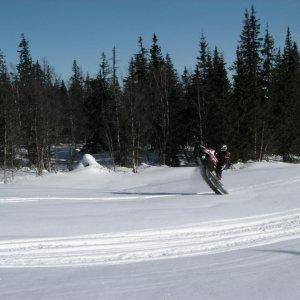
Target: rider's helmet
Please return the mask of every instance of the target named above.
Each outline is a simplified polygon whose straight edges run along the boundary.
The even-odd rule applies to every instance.
[[[221,147],[221,151],[223,152],[227,151],[227,145],[223,144]]]

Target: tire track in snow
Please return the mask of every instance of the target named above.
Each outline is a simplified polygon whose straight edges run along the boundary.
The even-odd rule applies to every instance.
[[[0,198],[0,203],[17,203],[36,202],[44,200],[53,200],[78,201],[90,201],[101,202],[114,200],[116,201],[120,200],[129,201],[139,199],[150,199],[155,198],[170,197],[175,195],[173,194],[165,194],[161,193],[163,194],[151,195],[143,195],[131,196],[127,196],[97,197],[51,197],[53,196],[47,197],[14,197]],[[111,192],[107,192],[108,195]],[[120,192],[121,196],[122,192]],[[201,195],[201,193],[198,194]]]
[[[8,240],[0,242],[0,267],[48,267],[94,265],[118,264],[199,255],[210,254],[252,247],[300,237],[300,208],[276,214],[262,215],[253,217],[207,222],[188,226],[154,230],[133,231],[90,235],[32,239]]]
[[[53,196],[45,197],[12,197],[0,198],[0,204],[14,203],[18,203],[37,202],[45,200],[61,201],[79,201],[88,202],[86,201],[92,202],[121,201],[144,200],[150,199],[171,197],[178,196],[187,197],[185,196],[206,195],[214,195],[214,193],[207,192],[189,193],[156,193],[151,194],[151,192],[148,193],[132,192],[132,195],[128,195],[128,193],[120,191],[121,192],[107,192],[104,194],[111,194],[115,195],[117,194],[120,196],[114,196],[92,197],[67,197],[61,196],[57,197]]]

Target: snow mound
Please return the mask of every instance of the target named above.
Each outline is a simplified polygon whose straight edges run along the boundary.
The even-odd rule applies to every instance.
[[[89,154],[85,154],[82,159],[82,163],[85,167],[88,166],[98,166],[96,167],[100,166],[96,160],[93,156]]]
[[[89,167],[100,170],[105,172],[109,172],[108,169],[103,166],[99,164],[93,156],[89,154],[85,154],[82,159],[80,164],[79,165],[79,169],[82,169],[82,167]]]

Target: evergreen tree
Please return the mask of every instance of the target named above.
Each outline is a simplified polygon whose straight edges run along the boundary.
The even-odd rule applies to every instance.
[[[282,155],[285,161],[291,159],[291,154],[299,154],[300,144],[300,71],[299,52],[288,27],[284,48],[276,53],[274,40],[267,25],[263,41],[260,37],[260,25],[253,7],[245,11],[242,30],[236,52],[232,85],[228,77],[225,61],[221,51],[216,48],[211,51],[204,35],[201,35],[195,68],[191,73],[185,68],[181,77],[179,77],[169,54],[164,56],[155,33],[149,50],[145,48],[141,36],[138,40],[138,49],[130,61],[128,72],[121,86],[118,79],[116,49],[113,50],[111,67],[104,53],[101,54],[98,73],[95,77],[88,75],[84,78],[76,60],[72,66],[72,75],[67,86],[62,80],[57,78],[53,70],[46,61],[39,62],[32,59],[28,41],[22,33],[18,51],[19,59],[15,72],[9,76],[4,57],[0,51],[0,161],[5,169],[14,165],[21,153],[25,153],[29,165],[36,168],[37,174],[41,175],[44,168],[51,170],[52,147],[61,143],[70,143],[70,168],[75,160],[74,148],[86,143],[88,151],[109,151],[113,164],[131,165],[135,173],[144,153],[148,154],[150,149],[155,151],[158,164],[178,165],[178,153],[186,152],[195,141],[203,143],[215,148],[223,143],[229,144],[234,160],[263,159],[265,154],[273,153]]]
[[[128,133],[128,147],[130,150],[129,155],[131,158],[131,164],[133,172],[137,172],[137,168],[139,164],[139,157],[144,154],[143,151],[147,154],[147,147],[153,142],[152,135],[152,118],[153,100],[149,95],[150,90],[149,77],[149,65],[147,56],[148,52],[144,46],[142,38],[139,36],[138,43],[138,51],[130,61],[128,71],[128,75],[124,81],[124,114],[126,126]]]
[[[71,135],[70,139],[71,143],[70,148],[70,155],[69,168],[73,168],[74,161],[75,157],[75,150],[77,143],[84,142],[86,138],[84,128],[85,120],[85,116],[83,111],[84,109],[84,95],[83,80],[82,73],[75,59],[73,62],[72,69],[73,74],[72,75],[70,81],[69,93],[68,98],[69,102],[68,109],[70,131]]]
[[[191,83],[191,76],[188,70],[187,71],[187,67],[185,65],[184,69],[181,79],[183,91],[183,92],[186,96],[188,93],[189,88]]]
[[[7,169],[9,162],[9,149],[12,152],[13,144],[13,134],[14,136],[13,130],[14,126],[13,125],[14,119],[12,113],[11,88],[10,80],[9,78],[5,60],[4,56],[0,50],[0,158],[3,165],[4,173],[4,183],[7,183]],[[12,157],[12,153],[11,154],[11,159]]]
[[[105,83],[108,84],[109,78],[110,73],[111,75],[111,70],[105,54],[106,53],[102,52],[101,57],[100,63],[100,67],[99,74],[100,78],[102,78]]]
[[[181,123],[182,133],[182,144],[183,150],[187,159],[189,159],[187,154],[185,150],[186,146],[193,143],[193,138],[197,133],[193,129],[197,115],[195,112],[194,105],[192,97],[192,88],[193,90],[192,81],[193,80],[192,76],[185,66],[183,73],[181,77],[183,109],[181,113],[181,117],[182,119]]]
[[[177,156],[181,145],[183,145],[182,133],[183,133],[182,125],[182,121],[181,115],[184,110],[184,104],[183,100],[182,89],[179,80],[178,75],[173,65],[171,58],[167,53],[165,61],[165,74],[166,82],[165,91],[167,100],[166,103],[166,113],[168,122],[167,126],[167,133],[168,137],[167,141],[166,158],[166,164],[173,166],[178,166],[179,162]]]
[[[127,95],[130,107],[130,113],[129,117],[132,152],[133,171],[136,172],[139,161],[140,152],[143,150],[147,151],[147,145],[152,143],[151,128],[152,120],[151,109],[153,109],[152,102],[148,95],[149,87],[149,70],[148,57],[147,59],[148,52],[144,46],[142,38],[139,36],[138,43],[138,51],[135,55],[129,66],[129,76],[127,80],[127,84],[128,90]]]
[[[231,108],[229,104],[230,94],[230,84],[228,79],[223,56],[219,52],[215,46],[212,59],[212,64],[209,70],[209,74],[207,82],[207,89],[208,95],[207,97],[209,101],[207,104],[207,118],[206,125],[207,129],[206,131],[208,144],[214,147],[220,146],[221,144],[226,143],[227,144],[230,140],[230,125],[231,121],[229,118]]]
[[[60,139],[65,143],[71,143],[71,138],[70,140],[71,135],[71,131],[70,112],[70,102],[67,88],[65,83],[64,80],[60,80],[58,84],[58,95],[57,99],[59,104],[61,116],[61,128]]]
[[[276,127],[275,144],[277,153],[283,156],[284,160],[289,160],[293,145],[297,139],[298,133],[297,135],[298,119],[297,112],[299,108],[299,91],[298,87],[299,77],[299,55],[297,45],[292,40],[290,31],[288,27],[283,54],[277,65],[277,71],[275,95],[276,95],[273,107],[274,107],[274,117],[276,121]]]
[[[275,50],[274,40],[273,36],[269,33],[269,27],[267,23],[262,49],[261,50],[262,58],[261,77],[265,101],[266,101],[271,98],[270,97],[270,91],[273,81],[276,55]]]
[[[16,100],[18,107],[18,114],[21,133],[21,143],[27,149],[29,164],[36,164],[37,160],[36,153],[36,142],[34,128],[35,112],[35,101],[33,93],[33,66],[32,59],[30,53],[29,47],[29,43],[26,39],[24,34],[22,34],[18,52],[19,54],[19,62],[17,66],[17,88],[18,92],[16,94],[17,98]]]
[[[19,56],[19,63],[17,66],[18,73],[20,82],[23,84],[21,85],[30,84],[32,73],[32,59],[30,53],[29,47],[29,43],[24,34],[22,32],[21,36],[21,40],[19,44],[19,48],[21,48],[18,50]]]
[[[208,111],[207,111],[210,99],[209,98],[209,83],[208,85],[210,71],[212,67],[211,56],[206,39],[202,33],[199,45],[199,55],[197,58],[197,62],[195,71],[192,77],[191,98],[193,99],[194,107],[194,115],[192,118],[195,123],[190,125],[194,128],[194,136],[196,136],[198,141],[203,144],[207,144],[207,125]]]
[[[272,106],[274,101],[273,92],[275,81],[275,71],[276,55],[275,51],[274,40],[272,36],[269,32],[269,28],[267,23],[263,44],[261,51],[262,62],[261,71],[262,96],[261,99],[259,115],[260,126],[259,141],[259,152],[258,159],[262,160],[265,153],[268,149],[267,149],[271,142],[272,132],[273,131],[272,126],[273,120],[272,110]]]
[[[115,156],[116,160],[116,163],[120,164],[122,162],[124,163],[126,160],[124,153],[122,156],[121,151],[121,140],[120,111],[120,107],[121,93],[117,75],[116,52],[116,48],[114,47],[112,53],[113,51],[112,64],[112,69],[111,88],[113,97],[114,113],[114,124],[115,130],[116,148],[116,152]]]
[[[93,79],[89,79],[86,83],[87,91],[85,104],[84,111],[86,115],[86,121],[87,143],[91,146],[91,150],[93,154],[93,148],[96,149],[98,144],[102,145],[104,151],[108,149],[103,146],[105,145],[104,136],[103,122],[102,117],[103,113],[104,105],[103,101],[105,100],[107,88],[105,87],[104,82],[102,78],[98,76],[97,78]]]
[[[137,169],[139,164],[140,138],[141,137],[140,106],[141,104],[139,95],[141,95],[137,93],[137,87],[139,78],[137,74],[134,58],[131,58],[128,69],[128,74],[124,81],[124,88],[123,99],[124,104],[127,108],[127,110],[124,110],[124,123],[126,127],[126,132],[128,132],[128,137],[127,148],[129,149],[128,154],[131,158],[130,164],[134,173],[137,173]],[[138,57],[136,54],[136,61]]]
[[[238,158],[247,159],[252,158],[256,159],[258,155],[259,113],[262,94],[262,90],[260,76],[260,70],[261,60],[260,56],[261,44],[261,39],[259,36],[260,26],[253,7],[251,7],[250,13],[246,9],[245,14],[244,23],[237,52],[237,58],[234,67],[235,71],[234,80],[234,103],[236,111],[236,121],[234,126],[236,133],[234,148],[237,150],[235,154]]]
[[[160,164],[166,164],[166,157],[168,134],[168,128],[169,124],[167,108],[168,106],[168,99],[166,98],[165,87],[166,82],[164,64],[164,60],[162,54],[161,48],[158,44],[158,39],[156,35],[157,34],[153,34],[152,43],[150,50],[149,69],[149,97],[150,119],[150,123],[149,134],[151,143],[154,147]]]
[[[294,95],[294,115],[293,113],[294,124],[293,129],[295,133],[295,137],[292,143],[290,152],[299,156],[300,154],[300,133],[299,135],[300,129],[300,117],[299,119],[300,111],[300,63],[298,59],[298,65],[295,76]],[[295,43],[294,47],[295,55],[296,53],[296,45]],[[298,51],[298,55],[299,57],[299,53]]]
[[[84,110],[86,122],[87,134],[87,142],[93,147],[99,145],[101,146],[102,150],[109,151],[114,166],[115,166],[118,153],[117,149],[118,149],[116,121],[116,115],[114,97],[114,92],[110,83],[114,81],[109,79],[109,75],[111,74],[108,62],[104,53],[102,52],[99,72],[96,78],[86,81],[87,91]]]

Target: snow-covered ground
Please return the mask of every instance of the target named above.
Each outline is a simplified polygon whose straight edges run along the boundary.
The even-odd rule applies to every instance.
[[[172,168],[143,166],[137,175],[125,170],[113,172],[92,163],[87,167],[82,167],[72,172],[45,175],[41,179],[30,176],[16,177],[14,183],[0,186],[0,299],[300,299],[300,165],[273,162],[269,163],[252,163],[224,172],[224,184],[231,194],[224,196],[219,196],[212,193],[200,177],[199,169],[195,167]]]

